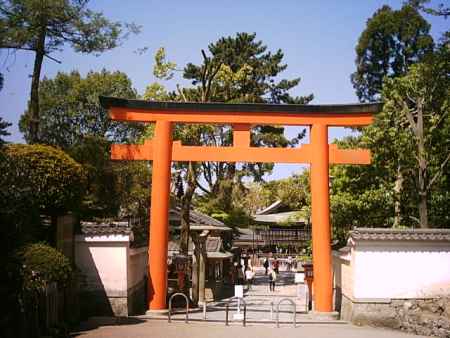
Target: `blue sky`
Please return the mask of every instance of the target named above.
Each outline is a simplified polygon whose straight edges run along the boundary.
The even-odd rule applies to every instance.
[[[52,55],[63,62],[61,64],[45,59],[42,76],[53,77],[57,72],[78,69],[83,75],[90,70],[108,69],[112,71],[119,70],[128,74],[138,92],[142,94],[148,84],[155,81],[152,72],[154,52],[160,47],[166,47],[168,58],[181,68],[188,62],[200,63],[201,59],[200,49],[206,49],[208,44],[223,36],[233,35],[237,32],[254,32],[271,50],[282,49],[289,68],[281,75],[285,78],[301,77],[303,82],[291,93],[295,95],[306,95],[312,92],[315,96],[314,104],[358,102],[349,78],[354,69],[355,47],[360,33],[364,30],[366,22],[384,3],[396,9],[401,6],[402,1],[355,0],[315,1],[286,0],[282,1],[251,0],[243,1],[195,1],[103,0],[91,2],[90,8],[102,11],[109,19],[135,23],[143,27],[141,33],[128,39],[122,46],[98,56],[74,53],[69,47]],[[8,140],[14,142],[24,142],[16,124],[26,105],[29,95],[34,57],[32,53],[20,52],[7,58],[4,50],[0,53],[0,66],[6,80],[4,89],[0,93],[0,115],[6,120],[13,123]],[[449,27],[450,20],[425,16],[432,25],[432,35],[436,38]],[[299,169],[298,165],[277,165],[271,178],[284,177]],[[330,139],[339,138],[349,132],[333,128],[330,132]],[[174,78],[167,86],[174,89],[176,83],[187,85],[181,78]],[[150,47],[145,54],[139,55],[136,50],[145,47]],[[288,136],[293,135],[296,130],[289,127],[286,132]],[[442,1],[431,1],[433,7]]]

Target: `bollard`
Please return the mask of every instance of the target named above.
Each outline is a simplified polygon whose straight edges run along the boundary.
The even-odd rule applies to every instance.
[[[290,302],[293,306],[293,324],[295,328],[296,326],[296,307],[295,303],[292,299],[286,298],[282,298],[284,299],[280,299],[277,305],[277,321],[276,319],[277,324],[277,328],[279,328],[279,307],[282,302],[286,301]]]
[[[227,302],[226,307],[226,317],[225,324],[226,326],[230,325],[228,323],[228,315],[229,305]]]
[[[172,302],[173,298],[177,296],[182,296],[185,298],[186,302],[186,315],[185,322],[188,323],[189,304],[189,301],[186,295],[182,293],[174,293],[169,299],[168,319],[168,322],[171,323],[171,318]]]

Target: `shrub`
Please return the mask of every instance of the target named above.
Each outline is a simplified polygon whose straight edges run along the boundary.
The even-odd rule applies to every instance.
[[[14,144],[5,146],[4,153],[7,159],[0,162],[0,171],[2,174],[0,181],[3,191],[8,199],[27,202],[43,211],[58,212],[69,210],[76,206],[80,203],[84,188],[85,177],[82,166],[79,164],[63,151],[53,147],[41,145]]]
[[[48,283],[56,282],[59,287],[65,287],[72,277],[72,269],[69,260],[61,253],[55,249],[43,243],[37,243],[28,245],[18,252],[22,264],[23,280],[23,287],[25,291],[38,292],[43,291]]]

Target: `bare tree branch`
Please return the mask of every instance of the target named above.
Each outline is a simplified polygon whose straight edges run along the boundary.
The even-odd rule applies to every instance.
[[[426,191],[428,191],[437,179],[442,175],[443,171],[444,168],[450,159],[450,151],[447,155],[446,159],[443,161],[438,171],[433,177],[430,181],[428,185],[427,186]]]

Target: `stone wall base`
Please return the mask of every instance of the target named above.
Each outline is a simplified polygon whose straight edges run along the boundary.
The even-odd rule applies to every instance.
[[[147,279],[143,279],[142,281],[130,289],[128,291],[128,315],[136,315],[145,314],[147,307],[147,295],[146,291],[147,283]]]
[[[370,300],[352,300],[344,295],[342,295],[341,314],[341,319],[352,322],[357,325],[366,325],[393,328],[402,330],[420,335],[442,337],[450,337],[450,296],[430,299],[404,299]]]
[[[127,316],[131,315],[144,314],[146,309],[146,283],[144,279],[142,281],[127,291],[128,292],[109,293],[104,290],[86,291],[81,291],[79,295],[80,309],[81,316],[85,319],[94,316]]]

